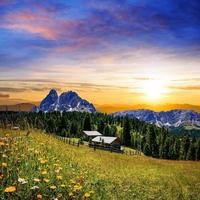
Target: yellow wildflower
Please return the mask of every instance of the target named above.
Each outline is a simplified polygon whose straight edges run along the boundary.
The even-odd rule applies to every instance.
[[[48,183],[50,180],[45,178],[44,179],[43,178],[44,182]]]
[[[62,188],[66,187],[66,185],[62,184],[61,186]]]
[[[9,186],[11,187],[7,187],[4,191],[4,192],[9,193],[15,192],[16,191],[16,187],[14,186]]]
[[[74,191],[76,192],[81,190],[82,188],[83,187],[79,184],[78,184],[74,186]]]
[[[90,193],[88,192],[87,191],[84,195],[85,199],[86,198],[90,197]]]
[[[62,176],[57,176],[57,178],[56,176],[57,180],[62,180]]]
[[[69,196],[72,197],[73,195],[73,193],[71,192],[69,192]]]
[[[43,164],[47,163],[49,161],[47,160],[41,160],[40,163]]]
[[[77,183],[75,181],[71,179],[70,182],[73,184]]]
[[[45,170],[41,172],[42,175],[46,175],[47,174],[47,170]]]
[[[55,188],[56,190],[56,186],[52,185],[51,187],[50,185],[50,189],[54,190]]]
[[[7,167],[7,163],[2,163],[2,167],[6,168]]]
[[[40,179],[38,178],[34,178],[34,182],[40,182]]]

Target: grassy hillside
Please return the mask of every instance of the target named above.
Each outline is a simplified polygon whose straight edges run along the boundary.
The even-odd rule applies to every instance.
[[[159,160],[143,156],[131,156],[90,149],[86,146],[75,147],[62,142],[51,136],[35,131],[30,134],[27,138],[24,132],[13,132],[0,130],[0,136],[7,139],[0,142],[1,154],[0,199],[53,199],[51,198],[65,199],[136,199],[200,199],[200,162]]]

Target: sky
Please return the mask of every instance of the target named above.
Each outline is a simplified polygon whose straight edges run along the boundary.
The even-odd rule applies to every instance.
[[[56,88],[59,94],[64,91],[73,90],[83,97],[95,104],[141,104],[184,103],[200,105],[200,2],[196,0],[189,1],[185,0],[100,0],[47,0],[43,1],[35,0],[0,0],[0,105],[12,102],[36,102],[44,98],[51,88]]]

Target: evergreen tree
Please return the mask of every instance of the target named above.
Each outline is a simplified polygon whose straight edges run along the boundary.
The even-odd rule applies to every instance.
[[[76,136],[78,133],[78,127],[77,123],[74,123],[74,121],[71,125],[70,132],[71,137],[72,136]]]
[[[152,156],[157,157],[159,153],[157,152],[159,151],[158,146],[156,140],[156,134],[155,130],[153,126],[149,126],[147,130],[146,142],[149,144],[150,151],[152,152]]]
[[[84,121],[83,130],[90,131],[92,130],[91,121],[90,115],[88,114],[86,114]]]
[[[104,135],[106,136],[110,136],[110,129],[109,125],[107,125],[105,126]]]
[[[123,134],[123,138],[122,136],[123,140],[123,143],[128,146],[130,146],[131,142],[131,127],[130,122],[128,117],[125,117],[124,121]]]
[[[200,158],[200,138],[199,138],[196,144],[196,160],[198,160],[199,162]]]
[[[103,120],[100,120],[98,123],[97,131],[103,134],[104,132],[105,126],[105,122],[104,124]]]
[[[152,155],[152,151],[151,153],[150,147],[148,143],[146,143],[144,147],[143,151],[146,156],[151,156]]]
[[[195,160],[196,158],[196,149],[194,144],[192,143],[191,143],[188,150],[186,159],[189,160]]]

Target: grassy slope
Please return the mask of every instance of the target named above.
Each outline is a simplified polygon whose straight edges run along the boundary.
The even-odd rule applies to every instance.
[[[82,199],[86,192],[92,191],[89,198],[94,199],[200,199],[200,162],[174,161],[161,160],[150,158],[143,156],[131,156],[112,153],[104,151],[90,149],[86,146],[77,147],[63,143],[55,138],[48,136],[38,132],[33,132],[29,138],[23,138],[10,147],[13,153],[8,155],[2,162],[8,162],[7,170],[9,169],[10,178],[3,178],[0,190],[0,198],[16,198],[16,195],[31,198],[38,194],[42,194],[43,198],[55,197],[61,194],[66,199]],[[11,185],[17,186],[17,192],[10,194],[3,193],[4,188]],[[33,179],[38,178],[42,181],[37,184],[40,188],[37,192],[31,192],[30,187],[36,184]],[[17,177],[22,177],[28,180],[28,184],[22,185],[17,184]],[[56,180],[56,167],[62,168],[58,174],[64,179]],[[46,176],[51,182],[45,183],[42,179]],[[41,164],[41,159],[49,161],[45,164]],[[81,186],[81,189],[76,191],[75,185]],[[58,187],[53,190],[49,187],[53,185]],[[40,174],[46,169],[47,175]],[[0,131],[0,134],[5,134],[5,131]],[[63,183],[67,187],[62,187]],[[9,172],[4,171],[5,174]]]

